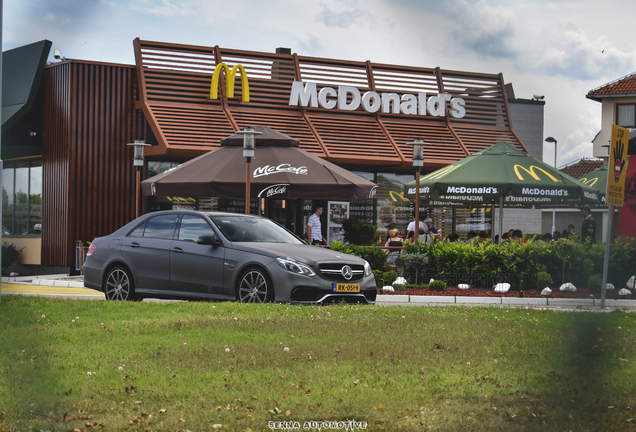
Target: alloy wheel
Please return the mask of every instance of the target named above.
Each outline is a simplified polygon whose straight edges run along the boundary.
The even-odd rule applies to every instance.
[[[238,292],[239,296],[239,301],[243,303],[263,303],[267,301],[269,296],[269,290],[271,289],[265,276],[260,270],[253,269],[245,273],[241,279]]]
[[[131,282],[130,277],[124,269],[116,268],[109,273],[106,280],[106,286],[105,295],[108,300],[118,300],[125,301],[130,299],[131,295]]]

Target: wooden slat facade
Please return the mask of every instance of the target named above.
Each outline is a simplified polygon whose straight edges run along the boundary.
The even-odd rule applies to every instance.
[[[502,140],[528,151],[511,128],[503,78],[502,74],[486,74],[360,62],[248,51],[144,41],[136,38],[134,45],[141,94],[136,106],[142,109],[160,145],[148,149],[148,154],[167,159],[188,158],[218,148],[220,139],[240,128],[256,125],[268,126],[299,139],[302,148],[335,163],[363,169],[378,166],[390,166],[397,170],[412,170],[412,147],[406,144],[416,138],[423,138],[433,145],[426,149],[425,170],[444,166]],[[316,83],[318,91],[325,87],[352,86],[363,92],[368,91],[436,95],[443,92],[465,99],[466,116],[460,118],[369,113],[360,108],[352,112],[288,105],[293,80]],[[216,65],[222,62],[231,66],[242,64],[249,79],[250,101],[243,103],[240,75],[236,77],[234,99],[225,97],[225,79],[220,80],[219,100],[209,99],[211,79]]]
[[[75,61],[66,61],[46,67],[44,76],[45,98],[43,157],[43,196],[42,265],[74,267],[74,246],[76,240],[92,241],[94,237],[108,235],[135,217],[135,173],[132,163],[132,149],[126,144],[138,139],[145,139],[146,122],[142,113],[134,108],[137,89],[136,69],[131,66]]]

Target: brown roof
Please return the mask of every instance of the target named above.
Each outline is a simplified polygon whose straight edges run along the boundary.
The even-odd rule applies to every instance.
[[[589,91],[586,96],[587,98],[599,101],[604,97],[632,96],[636,96],[636,73],[631,74],[623,77]]]
[[[581,159],[581,160],[572,164],[571,164],[559,169],[564,173],[570,175],[571,177],[578,178],[601,166],[605,163],[603,159]]]
[[[266,126],[299,140],[301,148],[333,163],[350,166],[390,166],[396,169],[412,169],[412,146],[408,144],[417,137],[432,145],[425,149],[425,169],[434,169],[447,165],[503,140],[527,151],[511,127],[502,74],[487,74],[340,60],[300,56],[296,54],[269,53],[144,41],[137,38],[134,42],[140,92],[136,107],[143,111],[159,144],[146,149],[146,155],[158,157],[190,158],[218,148],[222,139],[247,126]],[[431,96],[444,93],[465,100],[465,117],[371,113],[360,108],[354,111],[332,110],[316,106],[302,107],[289,105],[292,81],[315,82],[318,90],[328,87],[351,86],[364,93],[368,91]],[[243,101],[243,88],[240,72],[236,79],[234,97],[228,97],[225,79],[220,79],[219,99],[210,98],[211,76],[220,62],[244,67],[249,79],[249,101]]]

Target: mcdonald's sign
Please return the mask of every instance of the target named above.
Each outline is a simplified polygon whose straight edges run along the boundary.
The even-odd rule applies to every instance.
[[[226,94],[227,98],[234,98],[234,86],[237,72],[240,72],[241,76],[242,94],[242,102],[249,102],[249,87],[248,78],[245,69],[241,64],[237,64],[230,69],[226,63],[219,63],[216,67],[212,76],[210,91],[210,99],[218,99],[218,92],[220,75],[222,70],[224,71],[226,86]]]
[[[539,174],[538,176],[534,170],[543,172],[550,179],[555,182],[560,182],[558,180],[545,170],[532,164],[529,169],[517,164],[514,168],[515,173],[520,180],[525,181],[524,177],[520,174],[519,169],[522,169],[536,180],[540,180]]]
[[[589,179],[585,177],[578,179],[580,181],[583,183],[588,185],[589,186],[593,186],[598,181],[598,177],[594,177]]]

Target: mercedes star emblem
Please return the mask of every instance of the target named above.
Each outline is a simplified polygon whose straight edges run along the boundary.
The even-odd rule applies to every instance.
[[[352,268],[347,265],[346,265],[342,267],[341,272],[343,276],[346,280],[350,280],[353,276]]]

